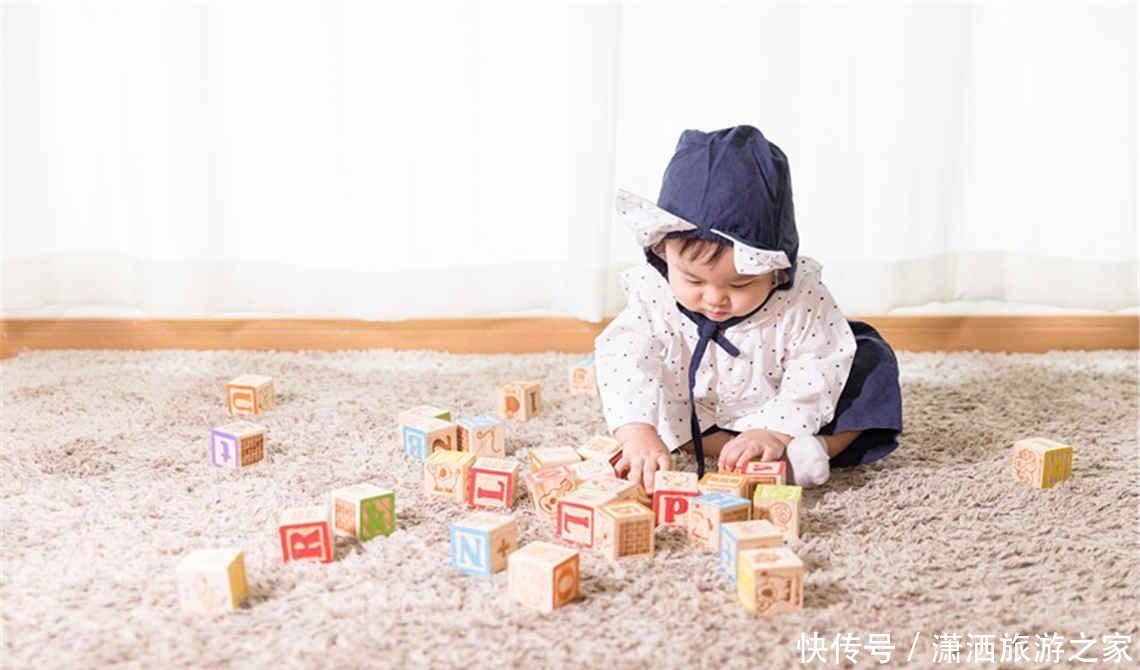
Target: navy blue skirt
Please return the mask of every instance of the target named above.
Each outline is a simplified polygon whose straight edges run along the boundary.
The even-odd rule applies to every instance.
[[[821,428],[818,434],[827,435],[850,431],[862,431],[861,435],[842,452],[830,460],[830,467],[847,467],[874,462],[885,457],[898,447],[897,437],[902,430],[902,406],[897,359],[890,346],[873,327],[863,322],[849,321],[857,346],[852,368],[837,405],[835,415],[831,422]],[[703,437],[722,429],[714,426],[703,432]]]

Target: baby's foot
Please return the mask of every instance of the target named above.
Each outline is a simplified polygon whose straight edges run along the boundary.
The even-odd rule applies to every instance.
[[[786,449],[786,454],[791,466],[792,476],[795,484],[807,488],[818,486],[827,482],[830,475],[829,457],[823,440],[814,436],[792,438]]]

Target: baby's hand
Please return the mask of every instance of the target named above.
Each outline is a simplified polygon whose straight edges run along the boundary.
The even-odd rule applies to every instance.
[[[762,429],[754,429],[745,431],[725,444],[721,451],[718,463],[719,470],[723,472],[740,472],[749,461],[759,457],[765,461],[773,461],[782,459],[788,444],[791,440],[791,436],[774,431]]]
[[[668,449],[658,436],[654,428],[647,424],[627,424],[614,431],[614,435],[622,444],[622,457],[615,465],[615,473],[634,482],[641,481],[644,489],[650,495],[653,491],[654,476],[657,470],[670,470],[670,457]]]

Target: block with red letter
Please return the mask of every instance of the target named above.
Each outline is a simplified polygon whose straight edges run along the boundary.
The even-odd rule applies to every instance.
[[[279,534],[284,562],[310,560],[308,561],[331,562],[335,553],[328,507],[324,505],[308,507],[285,509],[280,519]]]
[[[524,478],[528,493],[534,505],[536,513],[541,519],[556,520],[558,499],[576,489],[575,477],[566,466],[558,466],[526,473]]]
[[[597,490],[581,488],[561,497],[557,504],[557,534],[561,540],[588,548],[594,545],[598,508],[617,499],[611,494]]]
[[[272,407],[275,401],[275,392],[272,378],[264,375],[244,374],[230,381],[227,385],[227,411],[232,416],[244,415],[255,416]]]
[[[246,421],[236,421],[211,430],[211,461],[215,467],[224,468],[228,467],[239,468],[247,466],[262,460],[265,454],[265,441],[266,427]]]
[[[566,466],[572,473],[576,481],[581,484],[591,480],[600,479],[610,479],[615,477],[615,471],[607,462],[599,460],[584,460]]]
[[[529,455],[531,472],[552,467],[571,464],[581,462],[581,458],[576,450],[570,447],[539,447],[531,450]]]
[[[1039,488],[1050,488],[1059,482],[1070,479],[1073,459],[1073,447],[1044,438],[1037,437],[1015,441],[1013,452],[1013,473],[1016,481]]]
[[[538,383],[533,381],[512,381],[501,384],[498,388],[497,408],[499,416],[508,420],[528,421],[536,416],[540,410],[540,387]]]
[[[395,529],[395,492],[370,483],[362,483],[334,490],[331,495],[334,520],[334,531],[338,534],[355,537],[361,541],[366,541],[380,535],[389,536]]]
[[[753,500],[753,519],[766,519],[770,521],[784,533],[786,539],[799,538],[800,503],[802,495],[802,487],[793,485],[758,485],[754,493]]]
[[[579,594],[579,553],[575,550],[536,540],[508,556],[508,587],[511,597],[523,605],[545,612],[550,612],[576,599]]]
[[[430,455],[425,463],[424,478],[424,492],[429,496],[446,498],[459,502],[464,502],[467,498],[467,486],[470,470],[476,458],[472,453],[460,451],[451,451],[441,450]]]
[[[505,423],[499,418],[489,415],[460,418],[457,422],[458,449],[479,456],[504,457],[506,453],[505,438]]]
[[[511,459],[488,457],[479,457],[470,466],[467,490],[467,502],[470,507],[483,508],[511,508],[514,503],[520,467],[518,463]]]
[[[750,520],[722,524],[719,535],[718,564],[721,571],[730,581],[735,582],[737,578],[738,556],[741,550],[781,546],[784,542],[783,532],[767,520]]]
[[[701,494],[705,494],[717,492],[748,498],[751,488],[744,474],[723,472],[721,473],[707,473],[699,480],[698,487]]]
[[[746,497],[718,492],[701,494],[691,499],[687,522],[690,539],[707,551],[715,552],[719,549],[720,529],[722,524],[749,520],[751,511],[751,503]]]
[[[183,612],[208,613],[206,614],[235,610],[247,599],[248,591],[243,552],[237,549],[193,550],[181,560],[176,569],[178,589]]]
[[[745,493],[746,497],[752,497],[756,486],[764,484],[773,485],[787,485],[787,463],[783,461],[770,461],[752,460],[746,464],[741,474],[748,480],[749,486]]]
[[[452,566],[459,571],[469,574],[487,576],[506,568],[508,556],[518,548],[518,529],[514,518],[508,515],[485,512],[477,512],[465,516],[451,526],[449,534]]]
[[[803,590],[804,566],[801,560],[787,547],[772,547],[740,551],[737,578],[738,598],[746,609],[759,615],[801,610],[803,606]]]
[[[690,499],[699,495],[697,473],[676,471],[656,471],[654,480],[653,507],[657,525],[685,528]]]
[[[599,460],[607,462],[614,467],[620,459],[622,454],[622,448],[620,442],[612,438],[603,436],[594,436],[578,449],[579,454],[586,460]]]
[[[571,395],[584,394],[592,394],[596,392],[596,378],[595,363],[592,355],[574,364],[569,371],[569,383]]]
[[[597,532],[595,547],[610,559],[650,556],[654,554],[654,516],[652,511],[643,505],[633,500],[621,500],[601,505],[597,510]]]
[[[442,450],[456,450],[458,445],[456,424],[419,413],[415,410],[409,410],[399,414],[398,421],[401,443],[403,451],[414,458],[425,460],[433,453]]]

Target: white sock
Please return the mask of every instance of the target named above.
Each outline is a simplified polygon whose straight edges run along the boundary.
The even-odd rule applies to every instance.
[[[795,484],[807,488],[818,486],[827,482],[830,474],[829,458],[824,441],[815,436],[796,437],[787,445],[786,454],[791,466],[792,474]]]

